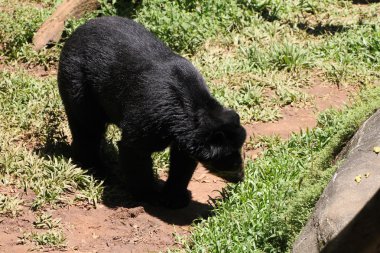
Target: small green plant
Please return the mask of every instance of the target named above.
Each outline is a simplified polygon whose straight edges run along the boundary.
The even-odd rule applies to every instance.
[[[38,229],[51,229],[59,227],[60,222],[61,220],[60,218],[54,219],[53,219],[51,214],[47,213],[41,213],[43,214],[39,214],[36,216],[36,220],[33,223],[34,227]]]
[[[349,71],[348,70],[349,66],[345,65],[346,64],[340,65],[331,64],[326,66],[326,73],[327,77],[330,81],[334,83],[338,86],[340,86],[342,82],[344,82],[346,79]]]
[[[15,217],[21,214],[22,209],[20,205],[23,203],[19,196],[11,196],[5,195],[0,193],[0,215],[10,216],[11,217]]]
[[[245,144],[246,149],[250,150],[254,149],[263,148],[273,148],[276,146],[280,145],[282,141],[280,136],[276,135],[272,136],[261,136],[255,137],[257,136],[251,136],[251,137]]]
[[[286,43],[282,45],[275,45],[271,54],[271,57],[270,62],[279,69],[294,70],[298,68],[304,67],[308,67],[309,65],[308,56],[305,50],[300,47],[293,44]]]
[[[265,70],[270,68],[271,66],[269,59],[269,54],[268,52],[264,52],[259,49],[255,46],[247,48],[243,47],[242,46],[241,50],[246,57],[250,65],[251,70],[252,69]]]
[[[32,242],[36,244],[36,246],[50,247],[57,248],[63,248],[66,246],[65,243],[66,239],[62,231],[57,229],[53,229],[45,232],[39,233],[33,232],[25,233],[21,236],[19,238],[19,244],[25,244],[28,242]]]
[[[87,200],[88,203],[94,205],[95,209],[96,208],[102,196],[104,188],[102,187],[103,182],[97,182],[91,177],[87,178],[86,176],[82,182],[82,183],[85,187],[76,195],[76,198],[82,200]]]
[[[278,105],[282,106],[289,105],[294,105],[302,103],[304,103],[310,100],[307,94],[294,89],[293,89],[286,87],[277,87],[276,92],[277,98],[276,98]]]
[[[244,25],[251,16],[243,14],[248,11],[241,7],[236,1],[228,2],[212,0],[213,1],[197,1],[185,3],[181,1],[148,1],[140,8],[136,19],[150,29],[160,38],[167,43],[174,51],[194,53],[196,48],[200,46],[208,38],[213,37],[219,33],[225,34]]]

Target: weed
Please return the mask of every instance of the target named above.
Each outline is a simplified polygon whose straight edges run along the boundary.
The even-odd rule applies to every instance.
[[[298,91],[297,90],[285,87],[279,87],[276,91],[276,95],[278,96],[277,101],[279,102],[277,102],[279,106],[292,105],[300,104],[301,103],[305,103],[310,100],[309,96],[305,93]]]
[[[85,179],[82,183],[84,186],[80,193],[76,195],[76,198],[82,200],[87,200],[87,202],[97,207],[97,205],[101,199],[101,197],[103,192],[102,181],[101,183],[97,182],[91,177],[89,178],[83,178]]]
[[[329,65],[326,65],[325,70],[326,68],[326,73],[327,77],[331,82],[335,83],[338,87],[346,80],[349,70],[349,66],[348,66],[345,64],[340,64],[338,65],[333,64]]]
[[[23,203],[19,196],[10,196],[2,194],[0,194],[0,215],[3,215],[13,217],[20,215],[22,209],[20,205],[21,204]]]
[[[293,44],[291,44],[285,43],[285,44],[278,46],[274,46],[271,57],[270,63],[271,63],[279,69],[294,70],[301,67],[305,67],[309,66],[310,63],[309,63],[307,54],[304,49]]]
[[[21,244],[25,244],[29,241],[34,243],[38,246],[43,246],[57,248],[64,248],[65,246],[65,242],[66,238],[61,230],[53,229],[45,232],[39,233],[34,232],[24,233],[19,239],[18,243]]]
[[[61,220],[58,217],[57,219],[53,219],[51,214],[47,213],[43,213],[36,216],[36,220],[33,223],[34,227],[38,229],[51,229],[59,227],[59,224]]]

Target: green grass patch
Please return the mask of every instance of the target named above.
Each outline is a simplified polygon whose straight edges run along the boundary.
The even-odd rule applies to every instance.
[[[31,44],[33,36],[36,31],[42,23],[46,20],[53,10],[54,4],[50,4],[45,8],[40,8],[31,2],[19,1],[0,0],[0,8],[4,8],[6,11],[0,11],[0,56],[2,56],[8,61],[20,61],[28,64],[37,65],[43,65],[47,67],[58,60],[59,47],[55,47],[51,49],[44,49],[39,52],[34,51]]]
[[[72,163],[61,155],[53,156],[37,150],[43,147],[50,146],[50,152],[54,153],[54,148],[67,142],[67,122],[64,116],[64,111],[60,101],[55,81],[51,79],[41,79],[33,78],[22,72],[18,73],[0,72],[0,119],[2,126],[0,133],[0,182],[5,185],[15,185],[22,191],[27,193],[31,190],[35,195],[31,208],[38,209],[46,204],[69,203],[73,197],[65,196],[69,193],[74,193],[74,198],[85,199],[94,204],[101,198],[102,188],[91,176],[86,175],[85,171],[75,167]]]

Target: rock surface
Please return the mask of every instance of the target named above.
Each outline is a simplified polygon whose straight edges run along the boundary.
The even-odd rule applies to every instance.
[[[374,153],[374,147],[380,146],[380,109],[361,126],[361,127],[342,152],[340,156],[344,159],[342,163],[339,167],[317,203],[313,213],[302,231],[293,246],[293,253],[299,253],[330,252],[380,252],[380,154]]]

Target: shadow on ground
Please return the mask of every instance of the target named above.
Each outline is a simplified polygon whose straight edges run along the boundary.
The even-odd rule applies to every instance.
[[[109,208],[116,208],[120,207],[129,208],[133,208],[141,206],[144,208],[145,212],[169,224],[177,225],[181,226],[185,225],[189,225],[200,218],[206,218],[212,215],[213,206],[211,204],[207,204],[196,201],[191,201],[189,205],[185,208],[173,210],[165,208],[161,206],[157,206],[141,202],[134,201],[128,192],[125,184],[120,179],[121,177],[118,171],[117,156],[117,150],[113,145],[104,143],[102,148],[106,154],[103,154],[104,163],[110,173],[107,174],[107,177],[97,175],[90,170],[87,173],[100,181],[104,181],[104,189],[102,199],[102,203]],[[40,156],[46,159],[56,156],[61,156],[67,159],[71,158],[71,152],[70,147],[65,138],[58,140],[51,140],[48,138],[45,145],[35,150]],[[158,184],[163,185],[164,181],[160,179]]]
[[[379,213],[380,207],[380,190],[378,190],[375,195],[371,198],[361,210],[341,232],[332,240],[327,244],[321,252],[323,253],[338,252],[375,252],[380,252],[380,217]]]
[[[380,0],[353,0],[353,2],[352,0],[353,4],[364,4],[379,3],[380,1]]]
[[[333,35],[337,33],[341,33],[346,31],[350,29],[348,26],[339,25],[329,24],[322,24],[320,23],[313,27],[306,23],[297,23],[296,27],[302,30],[303,30],[310,35],[317,36],[325,35],[328,34]]]

